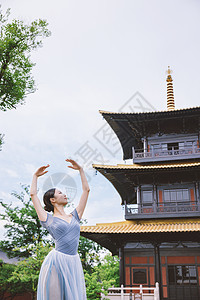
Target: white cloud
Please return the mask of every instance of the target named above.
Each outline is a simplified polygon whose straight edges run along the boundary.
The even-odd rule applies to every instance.
[[[0,199],[4,200],[5,198],[8,202],[9,199],[10,201],[12,197],[10,193],[2,191],[0,191]]]
[[[25,168],[28,173],[28,174],[33,175],[36,170],[37,170],[37,166],[34,165],[30,163],[25,163],[24,168],[25,166]]]
[[[4,170],[7,172],[10,177],[20,178],[19,177],[19,176],[16,171],[9,169]]]

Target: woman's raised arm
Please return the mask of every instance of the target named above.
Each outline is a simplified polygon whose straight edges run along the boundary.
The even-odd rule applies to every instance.
[[[50,166],[48,165],[40,167],[35,173],[34,173],[31,186],[30,193],[31,198],[35,209],[37,213],[38,217],[41,221],[46,221],[47,217],[47,213],[43,208],[39,199],[37,195],[37,181],[38,177],[43,175],[48,172],[48,171],[45,170]]]
[[[81,178],[82,186],[82,190],[83,190],[78,206],[76,208],[78,214],[80,219],[81,219],[86,205],[90,190],[85,174],[82,167],[75,162],[74,160],[70,159],[66,159],[66,161],[71,163],[72,165],[73,166],[67,166],[75,170],[79,170]]]

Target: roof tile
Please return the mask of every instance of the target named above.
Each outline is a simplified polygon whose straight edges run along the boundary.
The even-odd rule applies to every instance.
[[[200,107],[198,106],[194,107],[186,108],[175,109],[171,111],[166,110],[156,111],[139,112],[111,112],[109,111],[99,110],[99,113],[103,114],[112,115],[110,114],[115,115],[113,114],[118,115],[136,115],[147,114],[151,115],[149,114],[162,113],[173,113],[173,112],[175,113],[181,111],[198,110],[199,110]]]
[[[184,167],[182,168],[189,167],[196,167],[200,166],[200,162],[190,162],[186,163],[176,163],[162,164],[148,165],[132,164],[128,165],[128,164],[107,165],[99,164],[93,164],[93,167],[99,169],[97,168],[106,169],[130,169],[134,170],[139,169],[160,169],[175,168],[179,168]]]
[[[144,222],[136,223],[136,221],[128,221],[120,222],[116,223],[98,224],[95,226],[81,226],[81,232],[90,233],[116,233],[114,234],[121,233],[147,233],[152,232],[150,233],[159,232],[181,232],[200,231],[200,219],[195,219],[191,220],[177,220],[171,221],[173,220],[162,222],[164,221],[160,221]]]

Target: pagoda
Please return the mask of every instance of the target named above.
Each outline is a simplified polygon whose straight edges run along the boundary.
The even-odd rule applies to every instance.
[[[124,160],[131,159],[133,163],[129,164],[105,165],[93,164],[94,168],[110,181],[121,196],[121,203],[124,207],[125,215],[125,221],[119,222],[98,224],[94,226],[81,226],[81,235],[95,241],[119,256],[120,260],[120,283],[127,287],[136,287],[141,284],[147,287],[153,287],[157,281],[160,287],[160,299],[167,300],[200,300],[200,107],[181,109],[175,109],[173,86],[171,71],[168,66],[167,77],[167,110],[154,112],[132,113],[121,113],[102,111],[100,112],[117,136],[122,146]]]

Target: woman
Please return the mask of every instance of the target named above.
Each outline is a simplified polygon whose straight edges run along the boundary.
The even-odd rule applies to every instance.
[[[80,171],[82,186],[83,191],[78,205],[71,214],[67,215],[64,211],[64,207],[67,203],[67,196],[57,189],[51,189],[45,193],[43,198],[45,206],[44,210],[37,195],[37,178],[48,172],[46,169],[50,166],[49,165],[43,166],[38,169],[33,176],[33,178],[30,193],[35,209],[43,227],[47,229],[55,241],[55,248],[48,254],[43,263],[40,271],[37,294],[37,300],[85,300],[86,298],[85,284],[82,266],[77,252],[80,233],[80,220],[84,211],[90,190],[82,167],[80,167],[73,159],[67,159],[65,160],[73,165],[67,167]],[[53,216],[45,211],[53,211]]]

